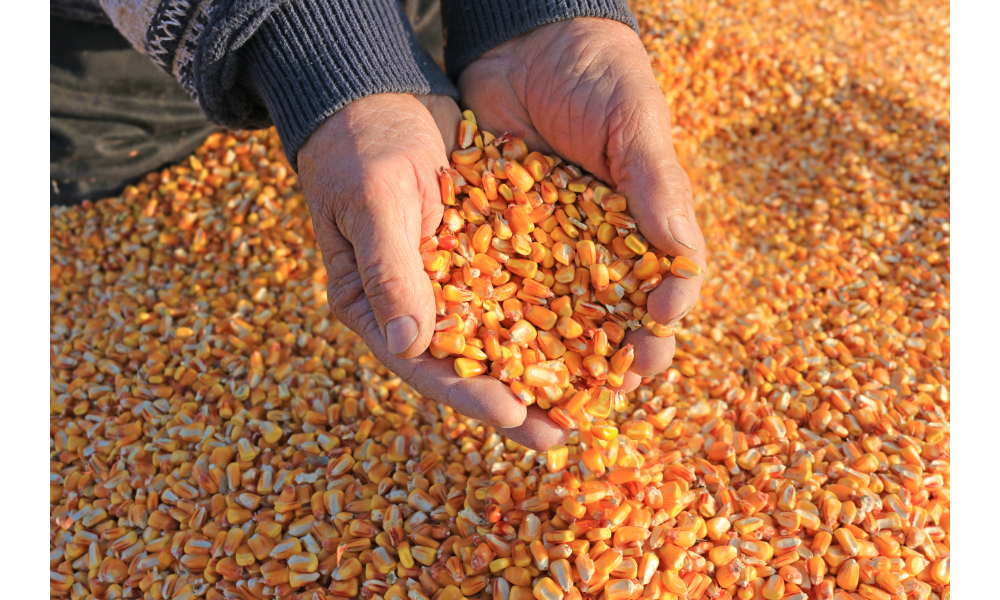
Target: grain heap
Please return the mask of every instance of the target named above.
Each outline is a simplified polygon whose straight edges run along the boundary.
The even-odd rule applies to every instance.
[[[693,2],[637,3],[644,40],[676,115],[678,148],[687,162],[711,256],[700,306],[678,328],[675,366],[629,395],[627,409],[609,414],[608,427],[645,419],[653,433],[642,441],[575,430],[566,445],[541,453],[519,447],[480,424],[419,397],[375,361],[358,338],[328,316],[324,279],[304,203],[272,132],[213,136],[184,164],[149,176],[121,197],[51,213],[51,594],[63,598],[242,598],[429,600],[753,598],[920,599],[950,597],[948,85],[947,3],[800,3],[793,12],[775,2]]]

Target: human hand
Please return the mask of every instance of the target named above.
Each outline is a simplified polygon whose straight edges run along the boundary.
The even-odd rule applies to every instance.
[[[507,132],[524,139],[529,149],[557,154],[616,187],[627,197],[629,209],[641,232],[652,245],[670,255],[689,257],[706,271],[705,242],[695,217],[690,182],[679,164],[672,143],[669,107],[654,77],[646,52],[634,31],[620,22],[597,18],[575,18],[543,26],[491,50],[465,68],[459,75],[458,85],[463,102],[474,112],[481,129],[500,135]],[[646,327],[626,334],[625,342],[635,345],[635,358],[621,388],[628,392],[639,385],[641,377],[654,375],[670,367],[675,349],[674,337],[655,338]],[[647,309],[655,322],[673,324],[695,307],[704,277],[688,279],[669,276],[649,295]]]
[[[435,233],[443,214],[438,173],[447,167],[461,117],[458,107],[449,97],[378,94],[351,103],[326,120],[298,151],[299,174],[312,216],[315,234],[327,270],[329,305],[337,318],[362,337],[376,358],[425,396],[440,401],[467,416],[484,421],[521,444],[540,450],[563,440],[566,434],[537,407],[525,407],[501,381],[488,377],[458,378],[450,361],[434,359],[427,351],[435,326],[435,298],[418,250],[420,240]]]

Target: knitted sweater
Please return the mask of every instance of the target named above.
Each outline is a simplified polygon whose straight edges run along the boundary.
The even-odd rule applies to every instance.
[[[389,92],[459,96],[452,82],[464,67],[491,48],[542,25],[582,15],[615,19],[637,29],[637,23],[625,0],[441,0],[447,77],[419,44],[398,0],[49,0],[53,15],[113,24],[133,46],[174,77],[198,103],[210,121],[238,130],[276,126],[293,167],[297,164],[297,152],[309,135],[327,118],[348,103],[372,94]]]

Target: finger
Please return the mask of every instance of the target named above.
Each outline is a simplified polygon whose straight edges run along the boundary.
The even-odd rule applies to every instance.
[[[624,339],[624,344],[632,344],[634,348],[634,358],[628,372],[642,377],[653,376],[663,372],[671,365],[675,350],[675,336],[657,337],[646,327],[642,327],[637,330],[627,332]]]
[[[527,414],[523,423],[516,427],[504,428],[498,428],[498,432],[526,447],[539,451],[544,451],[554,445],[563,444],[569,439],[571,431],[561,427],[550,418],[546,411],[532,404],[532,406],[527,407]]]
[[[375,164],[355,198],[358,212],[342,220],[348,223],[345,234],[354,246],[357,263],[364,288],[389,353],[406,358],[416,357],[429,346],[435,321],[435,302],[432,286],[424,271],[419,252],[422,222],[421,207],[423,203],[411,166],[397,167],[387,160],[387,164]]]
[[[634,372],[630,370],[623,376],[623,384],[619,389],[625,393],[633,392],[641,383],[642,377]]]
[[[673,256],[691,256],[699,250],[700,230],[695,219],[690,184],[686,174],[679,164],[672,144],[669,110],[661,92],[636,85],[620,85],[612,102],[608,143],[608,157],[611,162],[611,171],[620,191],[626,195],[630,212],[637,222],[639,230],[653,246]]]
[[[523,423],[526,415],[525,407],[512,393],[509,388],[497,380],[487,377],[461,378],[457,376],[451,359],[435,359],[426,352],[408,360],[389,352],[384,338],[380,335],[378,324],[356,268],[352,269],[342,264],[332,264],[327,260],[327,269],[331,276],[328,295],[335,316],[364,339],[369,349],[379,361],[409,384],[420,394],[449,406],[465,416],[483,421],[495,427],[513,427]],[[335,239],[329,247],[331,256],[336,256],[335,247],[339,245]]]
[[[445,144],[446,155],[450,156],[452,151],[457,148],[458,128],[463,116],[456,103],[449,96],[429,95],[417,96],[427,109],[433,118],[440,132],[441,137]]]
[[[377,94],[347,105],[315,131],[300,151],[302,180],[316,221],[329,221],[325,224],[353,246],[355,263],[380,333],[390,353],[409,358],[420,354],[428,347],[433,330],[435,306],[432,286],[425,274],[419,252],[420,237],[430,234],[440,221],[441,205],[437,174],[448,164],[438,127],[426,107],[411,95]],[[340,250],[335,266],[349,262]],[[336,290],[330,300],[344,294]],[[327,248],[320,246],[326,260]]]
[[[693,256],[700,248],[699,242],[700,230],[690,210],[692,201],[686,187],[687,176],[675,159],[649,156],[641,156],[630,163],[631,167],[619,187],[629,200],[628,206],[632,215],[636,220],[640,232],[653,246],[666,252],[672,256]],[[662,149],[647,149],[649,153],[662,152]]]
[[[697,277],[688,279],[669,274],[665,274],[660,285],[650,293],[648,297],[647,308],[653,320],[659,323],[674,324],[693,310],[698,301],[707,270],[707,265],[704,239],[699,229],[696,238],[700,246],[699,251],[690,257],[701,269],[701,274]]]
[[[457,376],[454,370],[453,359],[436,359],[426,352],[413,359],[403,359],[389,355],[383,364],[406,379],[415,390],[427,397],[433,398],[470,418],[480,420],[494,427],[515,427],[523,424],[526,418],[526,408],[503,383],[491,377],[483,376],[464,378]]]
[[[608,385],[609,389],[626,393],[628,393],[634,390],[640,385],[642,377],[629,370],[623,376],[622,383],[619,387]]]

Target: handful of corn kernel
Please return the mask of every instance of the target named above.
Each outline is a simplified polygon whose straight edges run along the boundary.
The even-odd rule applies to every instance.
[[[454,369],[461,378],[487,374],[509,385],[514,395],[526,405],[538,403],[561,426],[574,429],[589,424],[588,415],[606,419],[612,408],[623,411],[626,401],[619,389],[634,357],[633,346],[622,343],[627,329],[649,328],[656,337],[673,335],[674,327],[654,322],[645,307],[649,295],[668,274],[688,278],[699,276],[700,266],[685,257],[670,257],[652,247],[638,230],[624,197],[560,158],[529,151],[523,140],[506,135],[497,138],[485,131],[479,133],[474,113],[465,110],[459,129],[458,149],[452,153],[451,168],[439,174],[442,200],[446,207],[438,234],[420,241],[424,265],[434,289],[438,319],[429,349],[436,358],[455,357]],[[635,436],[647,431],[637,425]]]

